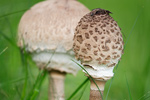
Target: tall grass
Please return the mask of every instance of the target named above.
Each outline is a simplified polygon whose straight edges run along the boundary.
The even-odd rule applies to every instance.
[[[0,53],[0,55],[5,52],[8,48],[8,47],[4,48]]]

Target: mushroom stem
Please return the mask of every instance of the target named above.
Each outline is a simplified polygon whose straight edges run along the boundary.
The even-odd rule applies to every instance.
[[[49,100],[65,100],[64,95],[64,81],[66,73],[61,72],[57,71],[50,71],[49,74],[49,95],[48,93]]]
[[[91,84],[90,89],[90,99],[88,100],[103,100],[101,95],[98,89],[93,81],[93,80],[90,79]],[[102,94],[103,95],[105,83],[106,83],[106,80],[100,80],[94,79],[100,90]]]

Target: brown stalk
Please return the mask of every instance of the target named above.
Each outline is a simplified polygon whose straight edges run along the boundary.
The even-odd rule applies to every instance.
[[[101,80],[94,79],[95,81],[96,82],[96,84],[95,83],[94,84],[93,80],[90,79],[91,84],[90,89],[90,96],[89,100],[103,100],[101,95],[100,92],[101,91],[102,95],[103,95],[105,85],[106,81],[107,80]],[[95,84],[99,85],[97,86],[99,87],[100,91],[98,89],[96,86],[97,85]]]

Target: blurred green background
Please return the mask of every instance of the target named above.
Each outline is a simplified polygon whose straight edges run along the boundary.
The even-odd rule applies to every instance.
[[[105,99],[110,85],[111,84],[110,90],[108,95],[107,100],[150,100],[150,40],[150,0],[78,0],[86,6],[91,10],[95,8],[101,8],[109,10],[114,14],[110,15],[116,20],[121,28],[123,33],[125,34],[126,38],[124,36],[124,42],[127,43],[123,54],[122,59],[118,67],[115,71],[115,75],[113,81],[109,80],[105,86],[104,97]],[[28,77],[26,74],[26,69],[23,65],[23,63],[20,51],[16,46],[16,41],[17,27],[20,19],[24,12],[36,3],[43,0],[0,0],[0,100],[17,100],[21,99],[22,90],[24,85],[24,82],[27,77],[27,85],[25,98],[28,95],[32,88],[37,76],[39,72],[35,64],[29,56],[27,59],[27,63]],[[76,76],[71,75],[67,75],[65,82],[65,90],[66,100],[75,90],[86,78],[81,70]],[[73,100],[88,100],[89,96],[90,87],[90,83],[88,82],[84,84],[84,85],[72,99]],[[46,100],[48,95],[48,74],[44,79],[42,86],[39,91],[39,94],[36,99],[39,100]]]

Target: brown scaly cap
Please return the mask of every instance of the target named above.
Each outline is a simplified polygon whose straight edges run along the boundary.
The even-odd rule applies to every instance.
[[[74,44],[73,46],[76,57],[79,61],[80,59],[84,66],[85,65],[95,69],[97,68],[93,66],[99,66],[114,67],[118,62],[121,58],[121,56],[123,52],[123,46],[124,44],[122,36],[121,31],[117,23],[109,14],[111,13],[110,11],[98,8],[93,10],[89,13],[84,16],[83,17],[79,22],[75,32],[74,39]]]

